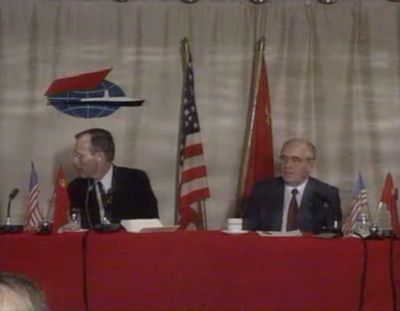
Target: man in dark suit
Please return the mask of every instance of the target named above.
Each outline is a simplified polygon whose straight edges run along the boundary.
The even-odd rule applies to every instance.
[[[74,150],[73,161],[79,173],[79,177],[73,180],[68,186],[68,191],[72,208],[77,208],[81,210],[82,224],[82,228],[92,228],[101,223],[118,222],[123,219],[152,218],[159,218],[156,198],[151,188],[150,182],[145,172],[141,170],[115,166],[113,162],[115,154],[115,145],[112,135],[107,131],[103,129],[94,128],[78,133],[75,137],[76,140]]]
[[[284,143],[280,153],[281,169],[281,176],[267,180],[259,181],[254,185],[248,206],[244,209],[243,228],[247,230],[274,231],[290,231],[298,229],[303,232],[318,233],[329,231],[334,232],[340,230],[342,215],[338,188],[329,185],[310,176],[316,157],[316,150],[313,144],[303,139],[290,139]]]

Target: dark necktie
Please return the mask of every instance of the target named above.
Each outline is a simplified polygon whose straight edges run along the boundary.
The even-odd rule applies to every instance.
[[[111,189],[106,193],[104,189],[103,184],[99,181],[98,183],[97,181],[98,188],[101,195],[101,198],[104,211],[104,215],[110,222],[112,217],[111,212],[111,206],[113,198]]]
[[[298,207],[296,196],[298,194],[298,190],[296,188],[291,191],[292,193],[292,197],[289,206],[287,221],[287,231],[296,230],[297,228]]]
[[[103,208],[104,212],[104,216],[107,216],[106,196],[106,194],[104,190],[103,184],[99,181],[98,183],[97,181],[97,186],[100,194],[101,200],[101,204]],[[100,211],[100,203],[99,205],[99,213]]]

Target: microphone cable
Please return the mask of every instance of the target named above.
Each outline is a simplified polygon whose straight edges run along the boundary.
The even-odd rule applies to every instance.
[[[363,263],[361,275],[360,280],[360,294],[358,307],[358,311],[362,311],[364,310],[365,296],[366,284],[367,280],[368,262],[369,257],[368,254],[368,248],[366,240],[362,237],[359,233],[353,232],[354,235],[358,236],[361,240],[363,247]]]
[[[390,280],[392,299],[392,306],[394,311],[398,311],[398,305],[397,296],[398,298],[395,278],[395,253],[394,249],[395,245],[395,241],[399,239],[393,232],[390,239],[389,258],[389,268]]]
[[[95,186],[95,185],[94,181],[92,185],[90,185],[90,180],[88,179],[87,181],[88,187],[86,191],[85,198],[85,204],[84,209],[85,207],[85,212],[89,228],[89,229],[93,229],[93,225],[91,220],[88,208],[89,192],[91,192]]]

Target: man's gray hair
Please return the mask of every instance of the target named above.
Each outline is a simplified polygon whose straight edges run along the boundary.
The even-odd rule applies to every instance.
[[[19,274],[7,272],[0,272],[0,310],[7,301],[10,292],[16,294],[20,299],[21,305],[15,306],[20,309],[24,304],[24,309],[21,309],[21,311],[47,311],[49,310],[46,304],[44,294],[40,288],[31,280],[25,276]]]
[[[112,134],[108,131],[104,129],[100,128],[92,128],[83,131],[75,135],[75,139],[78,139],[84,135],[91,135],[91,143],[93,151],[104,152],[105,157],[107,161],[112,162],[115,156],[115,145],[114,140]]]
[[[316,149],[315,145],[308,141],[308,140],[301,138],[293,138],[284,142],[282,149],[286,148],[285,147],[295,143],[300,143],[306,145],[309,151],[310,155],[309,161],[310,160],[315,160],[317,155]]]

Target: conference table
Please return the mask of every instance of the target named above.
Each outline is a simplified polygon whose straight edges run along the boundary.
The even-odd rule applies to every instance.
[[[0,235],[0,270],[23,273],[37,282],[45,291],[51,310],[364,310],[393,310],[398,303],[400,292],[400,242],[389,240],[363,240],[355,238],[326,239],[312,236],[296,237],[262,237],[254,233],[236,235],[215,231],[188,231],[141,233],[136,234],[123,231],[115,233],[67,233],[44,236],[21,234]]]

